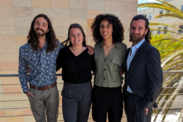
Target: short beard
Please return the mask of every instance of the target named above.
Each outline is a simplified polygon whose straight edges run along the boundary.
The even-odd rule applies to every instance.
[[[41,34],[42,33],[37,33],[35,32],[37,37],[42,37],[46,35],[48,33],[46,32],[44,33],[44,31],[38,28],[35,29],[37,30],[41,30],[43,33]]]
[[[47,33],[46,32],[42,34],[38,33],[36,33],[37,38],[38,37],[42,37],[46,35]]]
[[[133,39],[132,35],[130,35],[130,42],[140,42],[144,37],[145,39],[145,32],[143,35],[138,37],[137,39]]]

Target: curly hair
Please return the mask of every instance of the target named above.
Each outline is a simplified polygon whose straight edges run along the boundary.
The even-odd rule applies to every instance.
[[[145,39],[149,44],[151,39],[151,34],[149,26],[149,22],[147,18],[143,15],[139,14],[141,15],[138,15],[134,16],[130,24],[130,28],[131,27],[132,22],[136,20],[140,20],[140,19],[145,21],[145,29],[148,29],[148,31],[146,35],[145,34]]]
[[[43,14],[40,14],[36,16],[33,20],[31,24],[31,27],[29,33],[27,37],[28,43],[30,44],[34,51],[38,51],[39,43],[38,39],[34,30],[34,28],[35,20],[40,17],[42,17],[47,21],[48,25],[49,32],[46,34],[47,42],[47,52],[46,50],[47,54],[49,52],[53,52],[56,47],[58,46],[57,41],[57,39],[54,31],[50,20],[47,16]]]
[[[122,42],[124,38],[124,29],[122,24],[118,17],[112,14],[101,14],[97,15],[92,24],[91,27],[93,38],[96,43],[104,41],[103,40],[103,39],[101,35],[100,36],[100,32],[99,27],[100,29],[100,23],[105,20],[107,20],[111,25],[112,23],[113,29],[112,37],[113,39],[113,44],[118,42]]]
[[[83,37],[83,41],[82,45],[85,46],[86,46],[86,36],[83,29],[81,25],[77,23],[72,23],[74,24],[71,24],[68,30],[68,35],[67,39],[62,43],[66,46],[72,46],[71,42],[70,41],[69,34],[70,36],[70,30],[73,28],[78,28],[82,33]]]

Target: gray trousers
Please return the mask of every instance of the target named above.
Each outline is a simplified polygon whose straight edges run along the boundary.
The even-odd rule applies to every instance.
[[[64,85],[62,93],[63,100],[62,101],[62,106],[63,112],[64,122],[87,122],[89,114],[91,103],[92,86],[91,82],[84,83],[78,84],[73,84],[64,82]]]
[[[54,87],[49,89],[43,90],[30,89],[31,93],[35,96],[33,97],[29,96],[29,99],[31,107],[32,112],[36,121],[37,122],[46,122],[45,116],[45,112],[46,110],[47,122],[57,122],[58,114],[59,98],[59,96],[57,86]]]

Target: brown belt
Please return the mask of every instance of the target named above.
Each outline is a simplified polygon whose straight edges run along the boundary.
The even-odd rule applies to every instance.
[[[38,87],[30,85],[30,88],[41,90],[44,90],[55,87],[56,85],[56,83],[52,84],[48,86],[42,87]]]

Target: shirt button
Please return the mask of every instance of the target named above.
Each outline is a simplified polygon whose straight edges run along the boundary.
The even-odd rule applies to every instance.
[[[106,69],[103,70],[106,71]]]
[[[103,60],[106,61],[106,59]]]
[[[105,78],[104,79],[105,81]]]

